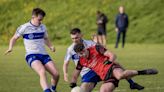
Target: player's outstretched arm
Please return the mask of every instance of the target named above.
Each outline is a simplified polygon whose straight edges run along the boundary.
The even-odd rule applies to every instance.
[[[4,54],[6,55],[11,52],[12,52],[12,49],[14,45],[19,37],[15,34],[10,40],[9,44],[9,48],[6,50]]]

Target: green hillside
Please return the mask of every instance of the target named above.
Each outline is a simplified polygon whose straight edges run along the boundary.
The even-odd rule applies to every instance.
[[[69,36],[69,30],[74,27],[78,27],[82,30],[85,35],[84,37],[88,39],[90,39],[91,35],[96,32],[96,11],[99,10],[103,12],[107,15],[109,19],[108,27],[108,36],[107,34],[108,43],[114,43],[115,41],[116,34],[114,30],[115,28],[114,23],[115,15],[117,14],[119,5],[124,5],[126,9],[127,14],[129,15],[130,23],[129,29],[127,35],[127,42],[132,43],[164,43],[164,27],[161,25],[164,25],[164,9],[163,4],[164,6],[164,0],[0,0],[0,44],[7,44],[12,35],[14,34],[17,27],[26,22],[28,22],[31,17],[31,10],[35,7],[40,7],[46,11],[47,15],[44,21],[42,21],[46,24],[51,40],[56,44],[67,44],[71,42],[71,40]]]

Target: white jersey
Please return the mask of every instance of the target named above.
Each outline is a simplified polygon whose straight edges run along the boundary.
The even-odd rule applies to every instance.
[[[79,57],[76,52],[75,52],[73,48],[74,48],[75,44],[76,43],[73,43],[68,47],[67,52],[68,53],[66,53],[64,61],[67,62],[69,62],[72,58],[72,60],[75,64],[76,66],[79,60]],[[82,40],[85,47],[86,48],[88,48],[95,45],[96,43],[90,40]],[[80,74],[82,76],[89,72],[91,69],[84,67],[83,68]]]
[[[15,34],[19,37],[22,36],[24,40],[24,43],[26,51],[26,55],[31,54],[47,54],[46,50],[45,49],[45,43],[44,38],[48,36],[45,25],[41,24],[39,26],[35,26],[32,24],[30,23],[32,22],[27,22],[29,23],[26,23],[22,25],[19,27],[18,28]]]

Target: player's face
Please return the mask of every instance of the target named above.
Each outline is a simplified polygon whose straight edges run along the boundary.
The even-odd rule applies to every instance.
[[[44,18],[42,15],[37,15],[39,16],[33,16],[33,21],[34,19],[35,23],[40,24],[41,24],[41,23]]]
[[[88,58],[89,55],[89,51],[86,49],[82,50],[84,51],[78,52],[79,57],[80,56],[81,57]]]
[[[77,33],[75,34],[71,34],[71,38],[74,44],[75,43],[80,43],[81,39],[81,34]]]

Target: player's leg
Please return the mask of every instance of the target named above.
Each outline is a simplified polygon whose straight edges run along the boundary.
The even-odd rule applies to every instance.
[[[130,89],[132,89],[143,90],[145,88],[141,85],[140,85],[130,78],[125,79],[127,80],[130,85]]]
[[[81,84],[81,88],[85,91],[83,92],[91,92],[94,88],[96,84],[92,82],[84,82]]]
[[[98,35],[98,38],[99,44],[103,45],[102,35]]]
[[[156,74],[159,72],[155,69],[147,69],[138,71],[136,70],[124,70],[121,68],[114,68],[113,71],[113,76],[117,79],[119,80],[124,79],[130,78],[137,75],[151,75]]]
[[[121,68],[114,68],[113,71],[113,76],[117,79],[119,80],[124,79],[130,78],[134,76],[138,75],[138,71],[134,70],[124,70]]]
[[[102,35],[103,46],[106,47],[106,35]]]
[[[140,90],[144,89],[144,87],[138,84],[130,78],[125,79],[127,80],[130,85],[131,90],[132,89],[136,89]],[[125,70],[119,63],[115,61],[117,65],[117,67],[122,68],[124,70]]]
[[[116,88],[114,87],[118,87],[119,82],[120,81],[116,79],[111,72],[113,70],[109,70],[107,75],[106,76],[104,80],[104,82],[101,87],[100,90],[100,92],[114,92],[112,91]],[[112,75],[111,76],[111,74],[112,74]]]
[[[46,63],[45,66],[46,70],[52,75],[51,82],[52,86],[52,90],[55,92],[56,91],[56,87],[59,79],[59,73],[53,61],[50,61]]]
[[[82,81],[81,88],[85,90],[85,92],[91,92],[94,88],[96,86],[97,82],[101,81],[100,77],[93,71],[91,70],[89,71],[85,74],[82,76]]]
[[[118,48],[119,40],[120,40],[120,36],[121,32],[119,30],[117,33],[116,41],[115,48]]]
[[[122,47],[123,49],[125,45],[126,35],[126,30],[125,30],[121,33],[123,33],[122,38]]]
[[[102,44],[101,36],[102,34],[101,29],[98,28],[97,33],[98,42],[101,44]]]
[[[106,82],[108,83],[103,83],[100,88],[100,92],[113,92],[114,88],[115,90],[115,85],[111,82]]]
[[[46,71],[42,63],[38,60],[34,60],[31,64],[32,69],[39,75],[40,79],[40,84],[42,88],[44,91],[45,92],[51,92],[51,90],[49,88],[46,75]]]

